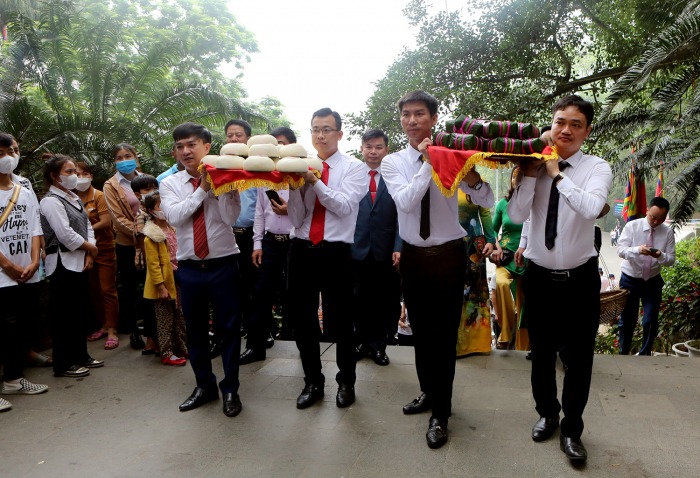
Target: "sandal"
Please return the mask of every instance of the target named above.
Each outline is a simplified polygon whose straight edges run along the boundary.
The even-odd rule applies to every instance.
[[[87,340],[91,342],[99,340],[107,336],[108,335],[107,331],[101,329],[94,332],[87,337]]]
[[[109,337],[105,342],[104,349],[107,350],[111,350],[116,349],[119,345],[119,341],[118,337]]]

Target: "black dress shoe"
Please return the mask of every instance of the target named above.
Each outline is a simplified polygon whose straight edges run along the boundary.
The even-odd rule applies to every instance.
[[[585,461],[587,458],[587,452],[584,446],[579,438],[572,438],[561,435],[560,438],[560,448],[567,456],[571,461]]]
[[[192,393],[179,407],[179,411],[188,411],[196,408],[204,404],[214,400],[218,400],[218,392],[215,388],[210,390],[208,390],[198,387],[196,387]]]
[[[441,447],[448,441],[448,436],[447,425],[436,418],[431,418],[429,422],[429,426],[428,430],[426,434],[426,438],[428,446],[432,449],[436,449]]]
[[[356,349],[355,352],[356,360],[361,360],[362,358],[374,356],[371,350],[363,345],[359,345]]]
[[[411,402],[407,404],[403,407],[403,413],[408,415],[412,414],[416,414],[424,412],[431,408],[431,404],[425,392],[420,395]]]
[[[98,368],[104,366],[104,361],[95,359],[91,357],[89,357],[86,361],[81,364],[82,367],[91,368]]]
[[[307,384],[304,388],[301,393],[297,399],[297,405],[296,405],[298,409],[304,409],[309,407],[315,403],[315,402],[323,397],[324,393],[324,388],[323,384],[318,385],[312,384]]]
[[[269,335],[267,339],[266,338],[265,347],[268,349],[272,348],[274,346],[275,340],[272,336],[273,335]]]
[[[226,416],[231,417],[235,417],[240,413],[242,409],[242,405],[238,394],[230,393],[231,392],[223,394],[223,412]]]
[[[130,337],[130,345],[132,349],[139,350],[144,349],[145,345],[145,344],[141,336],[136,334],[131,334]]]
[[[61,377],[78,378],[88,376],[91,372],[86,368],[78,365],[74,365],[63,371],[54,372],[54,377]]]
[[[251,349],[246,349],[240,356],[239,361],[239,365],[243,365],[252,363],[256,361],[262,361],[266,359],[266,355],[264,351],[262,353],[255,351]]]
[[[219,343],[212,343],[210,347],[209,356],[210,354],[210,359],[211,359],[215,358],[221,355],[221,351]]]
[[[338,390],[336,398],[336,404],[338,408],[344,408],[349,406],[354,403],[355,399],[355,391],[353,386],[348,385],[344,384],[340,384]]]
[[[538,442],[543,441],[551,437],[557,428],[559,424],[559,415],[554,417],[541,417],[535,424],[532,429],[532,439]]]
[[[374,362],[378,365],[383,366],[387,366],[390,362],[390,361],[387,355],[384,351],[378,351],[373,354],[373,356]]]

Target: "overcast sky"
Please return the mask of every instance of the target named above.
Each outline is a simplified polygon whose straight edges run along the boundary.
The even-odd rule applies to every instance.
[[[254,33],[258,43],[259,52],[252,55],[252,61],[245,66],[243,82],[251,100],[255,101],[265,96],[274,96],[284,104],[287,116],[293,123],[293,129],[301,134],[299,140],[309,151],[313,151],[308,130],[312,112],[323,107],[330,107],[342,115],[352,112],[359,113],[374,90],[373,82],[381,78],[404,47],[414,48],[416,29],[410,27],[402,12],[406,0],[355,0],[351,1],[317,0],[290,1],[268,0],[259,2],[230,2],[230,6],[241,25]],[[341,151],[353,149],[357,143],[348,144],[344,139],[340,146]],[[447,1],[441,0],[434,2],[444,9]]]

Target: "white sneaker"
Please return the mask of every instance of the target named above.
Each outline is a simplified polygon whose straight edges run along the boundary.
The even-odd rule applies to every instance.
[[[2,398],[0,398],[0,411],[2,411],[9,410],[12,406],[12,404],[8,401]]]
[[[2,394],[19,394],[30,395],[43,393],[48,390],[48,386],[41,384],[35,384],[31,382],[24,378],[21,378],[19,383],[14,384],[6,382],[3,383]]]

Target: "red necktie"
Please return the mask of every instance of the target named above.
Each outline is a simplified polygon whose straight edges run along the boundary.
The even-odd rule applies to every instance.
[[[193,229],[194,247],[195,255],[201,259],[204,259],[209,253],[205,220],[204,213],[204,205],[203,202],[193,215]],[[195,191],[199,186],[201,178],[200,179],[190,178],[190,182],[193,186]]]
[[[309,235],[310,241],[315,245],[321,242],[324,238],[325,216],[326,208],[322,205],[316,196],[312,217]],[[327,185],[329,173],[329,167],[325,160],[323,162],[323,169],[321,177],[322,182]]]
[[[369,189],[371,196],[372,203],[374,203],[376,197],[377,187],[375,179],[377,172],[376,170],[370,170],[369,172],[370,176],[371,176],[369,185]]]

